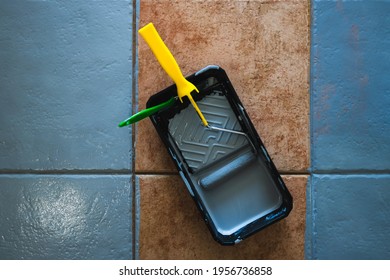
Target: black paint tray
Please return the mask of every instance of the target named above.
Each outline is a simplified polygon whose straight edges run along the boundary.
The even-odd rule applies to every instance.
[[[214,130],[203,126],[193,107],[187,99],[183,104],[178,99],[174,105],[155,114],[150,117],[157,131],[175,164],[184,183],[199,209],[214,238],[223,245],[229,245],[237,243],[254,233],[287,216],[292,208],[292,198],[266,150],[236,93],[224,70],[217,66],[209,66],[186,78],[199,89],[199,93],[192,95],[210,125],[215,127],[242,132],[242,134]],[[153,107],[177,95],[177,86],[173,85],[150,97],[147,103],[147,108]]]

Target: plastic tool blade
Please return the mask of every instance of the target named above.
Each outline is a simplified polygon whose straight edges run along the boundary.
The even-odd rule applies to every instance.
[[[182,98],[186,95],[192,105],[195,109],[203,124],[207,127],[208,123],[196,103],[193,99],[191,94],[199,92],[197,88],[190,82],[184,77],[174,57],[170,51],[161,38],[154,26],[153,23],[149,23],[138,31],[149,46],[162,67],[175,83],[177,87],[178,92],[178,96],[181,102],[183,102]]]

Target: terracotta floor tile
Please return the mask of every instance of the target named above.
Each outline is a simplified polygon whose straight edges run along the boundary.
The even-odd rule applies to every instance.
[[[225,69],[275,163],[280,171],[306,171],[309,164],[309,133],[308,129],[309,101],[308,85],[309,61],[309,1],[236,1],[232,0],[216,1],[189,1],[141,0],[140,28],[149,22],[153,22],[161,36],[176,58],[184,75],[188,75],[210,64],[216,64]],[[175,171],[152,126],[149,120],[144,120],[138,127],[136,151],[136,172],[160,172]],[[139,36],[139,109],[144,109],[147,100],[151,95],[173,83],[160,66],[143,39]]]
[[[306,206],[306,188],[307,176],[300,175],[296,176],[284,176],[283,178],[294,199],[294,208],[287,218],[259,232],[240,243],[234,246],[222,246],[213,239],[192,199],[186,189],[179,176],[173,175],[141,175],[140,180],[140,198],[141,202],[140,225],[140,259],[304,259],[304,241]]]

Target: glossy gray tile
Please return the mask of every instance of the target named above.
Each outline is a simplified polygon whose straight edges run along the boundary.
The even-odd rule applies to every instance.
[[[0,175],[0,259],[131,259],[133,251],[132,244],[132,217],[131,176],[90,175],[86,176],[80,175],[63,176],[51,175]]]

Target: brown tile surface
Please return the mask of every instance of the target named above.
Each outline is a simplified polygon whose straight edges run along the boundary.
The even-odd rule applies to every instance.
[[[154,23],[161,36],[176,58],[184,75],[189,75],[209,64],[216,64],[225,69],[276,165],[280,171],[302,171],[307,169],[309,164],[309,138],[308,123],[309,105],[308,82],[309,56],[309,1],[237,1],[233,0],[209,1],[192,0],[184,1],[158,0],[141,0],[140,28],[149,22]],[[149,120],[145,120],[139,123],[136,141],[136,172],[175,172],[174,167]],[[149,96],[173,83],[162,69],[143,39],[139,36],[139,109],[143,109]]]
[[[300,175],[296,176],[284,176],[283,178],[294,199],[294,208],[287,218],[259,232],[240,243],[234,246],[222,246],[213,239],[196,206],[179,176],[175,175],[139,175],[140,185],[140,259],[304,259],[304,240],[306,205],[306,188],[307,176]]]

